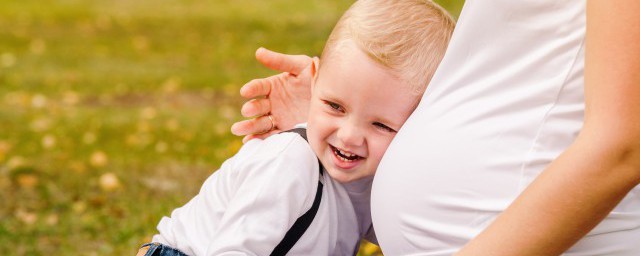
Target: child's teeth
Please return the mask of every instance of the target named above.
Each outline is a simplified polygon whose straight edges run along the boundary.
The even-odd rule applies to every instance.
[[[351,162],[357,159],[354,158],[357,158],[357,155],[352,153],[346,152],[337,148],[335,149],[337,154],[336,154],[342,161]]]
[[[354,160],[347,159],[343,157],[339,156],[338,156],[342,161],[349,162],[353,161]]]
[[[341,150],[340,149],[341,154],[345,155],[347,157],[351,157],[355,156],[355,154],[351,154],[343,151]]]

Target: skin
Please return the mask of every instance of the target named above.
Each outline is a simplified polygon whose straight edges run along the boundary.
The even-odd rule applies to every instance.
[[[281,54],[264,48],[259,48],[256,52],[256,59],[266,67],[283,73],[264,78],[252,80],[244,85],[240,91],[241,96],[250,100],[243,104],[241,114],[249,119],[232,124],[231,131],[234,135],[244,136],[244,142],[254,138],[265,138],[277,131],[263,133],[271,127],[271,123],[265,115],[270,114],[277,121],[277,130],[288,130],[298,123],[307,122],[307,115],[298,115],[292,114],[285,108],[272,107],[270,101],[276,98],[283,102],[300,102],[299,99],[311,94],[311,84],[313,79],[312,66],[315,59],[306,56]],[[307,106],[304,113],[308,113],[308,103],[304,103],[295,107],[295,109],[301,109]]]
[[[413,93],[407,85],[387,68],[373,61],[350,40],[344,43],[320,69],[320,74],[314,83],[310,106],[307,132],[310,145],[332,178],[343,183],[354,181],[373,176],[384,153],[397,132],[414,110],[420,95]]]
[[[545,169],[523,193],[484,231],[465,246],[457,255],[559,255],[568,249],[598,224],[619,202],[634,187],[640,183],[640,71],[640,47],[636,46],[640,39],[640,30],[637,26],[640,22],[640,2],[635,0],[617,0],[613,1],[589,0],[587,4],[587,41],[585,69],[585,122],[580,134],[572,145]],[[307,66],[303,62],[294,60],[288,56],[267,54],[272,63],[287,63],[291,66]],[[271,112],[287,119],[288,114],[284,112]],[[246,129],[241,133],[250,134],[257,130]],[[269,109],[259,109],[257,113],[267,113]],[[266,92],[255,90],[258,96]]]
[[[245,136],[243,142],[256,138],[265,138],[271,135],[291,128],[296,124],[304,122],[307,118],[311,93],[309,83],[313,75],[311,71],[313,60],[318,61],[318,59],[302,55],[285,55],[273,52],[260,47],[256,52],[256,58],[266,67],[276,70],[286,70],[285,72],[262,79],[254,79],[243,86],[240,92],[241,96],[251,99],[242,106],[241,112],[243,116],[252,118],[238,122],[232,125],[231,130],[233,134]],[[265,116],[270,113],[276,113],[272,115],[275,126],[271,131],[271,120]],[[263,96],[270,96],[269,98]]]

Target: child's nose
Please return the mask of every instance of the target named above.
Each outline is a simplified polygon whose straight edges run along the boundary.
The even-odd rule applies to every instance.
[[[344,125],[338,129],[337,137],[341,140],[345,147],[346,146],[352,146],[350,147],[362,146],[364,143],[364,135],[363,131],[356,126],[354,125]]]

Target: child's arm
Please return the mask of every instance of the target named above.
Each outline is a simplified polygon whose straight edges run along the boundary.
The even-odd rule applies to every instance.
[[[211,255],[239,254],[256,255],[268,255],[282,239],[293,223],[312,206],[315,195],[319,177],[317,159],[304,140],[296,134],[287,134],[273,137],[258,149],[260,155],[246,153],[246,157],[238,158],[232,169],[237,173],[226,182],[234,184],[233,193],[230,197],[223,216],[217,229],[217,234],[209,243],[206,254]],[[267,147],[274,144],[287,144],[282,147]]]
[[[585,77],[585,90],[586,104],[585,121],[582,131],[574,143],[540,175],[496,221],[461,250],[457,255],[558,255],[566,250],[598,224],[640,180],[640,48],[636,42],[640,42],[640,15],[640,1],[634,0],[603,1],[589,0],[587,4],[587,29]]]
[[[244,145],[236,155],[225,162],[220,169],[205,181],[199,193],[185,205],[173,211],[170,218],[163,218],[158,227],[160,234],[154,236],[154,242],[160,242],[194,255],[218,255],[226,253],[253,255],[268,255],[284,236],[293,222],[310,208],[314,199],[318,181],[317,159],[305,141],[295,133],[272,136],[268,141],[254,140]]]

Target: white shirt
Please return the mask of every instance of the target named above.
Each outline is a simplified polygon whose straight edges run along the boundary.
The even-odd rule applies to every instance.
[[[372,216],[379,243],[387,255],[451,255],[490,224],[544,168],[573,142],[583,123],[584,106],[583,83],[584,78],[585,0],[532,0],[516,1],[494,0],[467,0],[446,54],[420,104],[392,142],[381,163],[373,183],[372,200]],[[567,255],[640,255],[640,189],[635,188],[603,222],[567,252]]]
[[[223,163],[222,167],[206,180],[199,193],[185,205],[173,211],[170,218],[164,217],[158,225],[159,234],[154,236],[153,241],[169,245],[191,255],[268,255],[282,239],[294,222],[312,206],[320,177],[324,185],[321,203],[312,224],[287,255],[353,255],[359,245],[360,239],[368,230],[371,224],[368,210],[366,216],[358,216],[352,205],[351,199],[358,205],[365,201],[368,208],[369,194],[359,196],[353,193],[351,197],[342,185],[332,180],[328,174],[319,175],[317,158],[305,140],[296,133],[284,133],[274,135],[263,141],[255,139],[246,143],[237,154]]]

